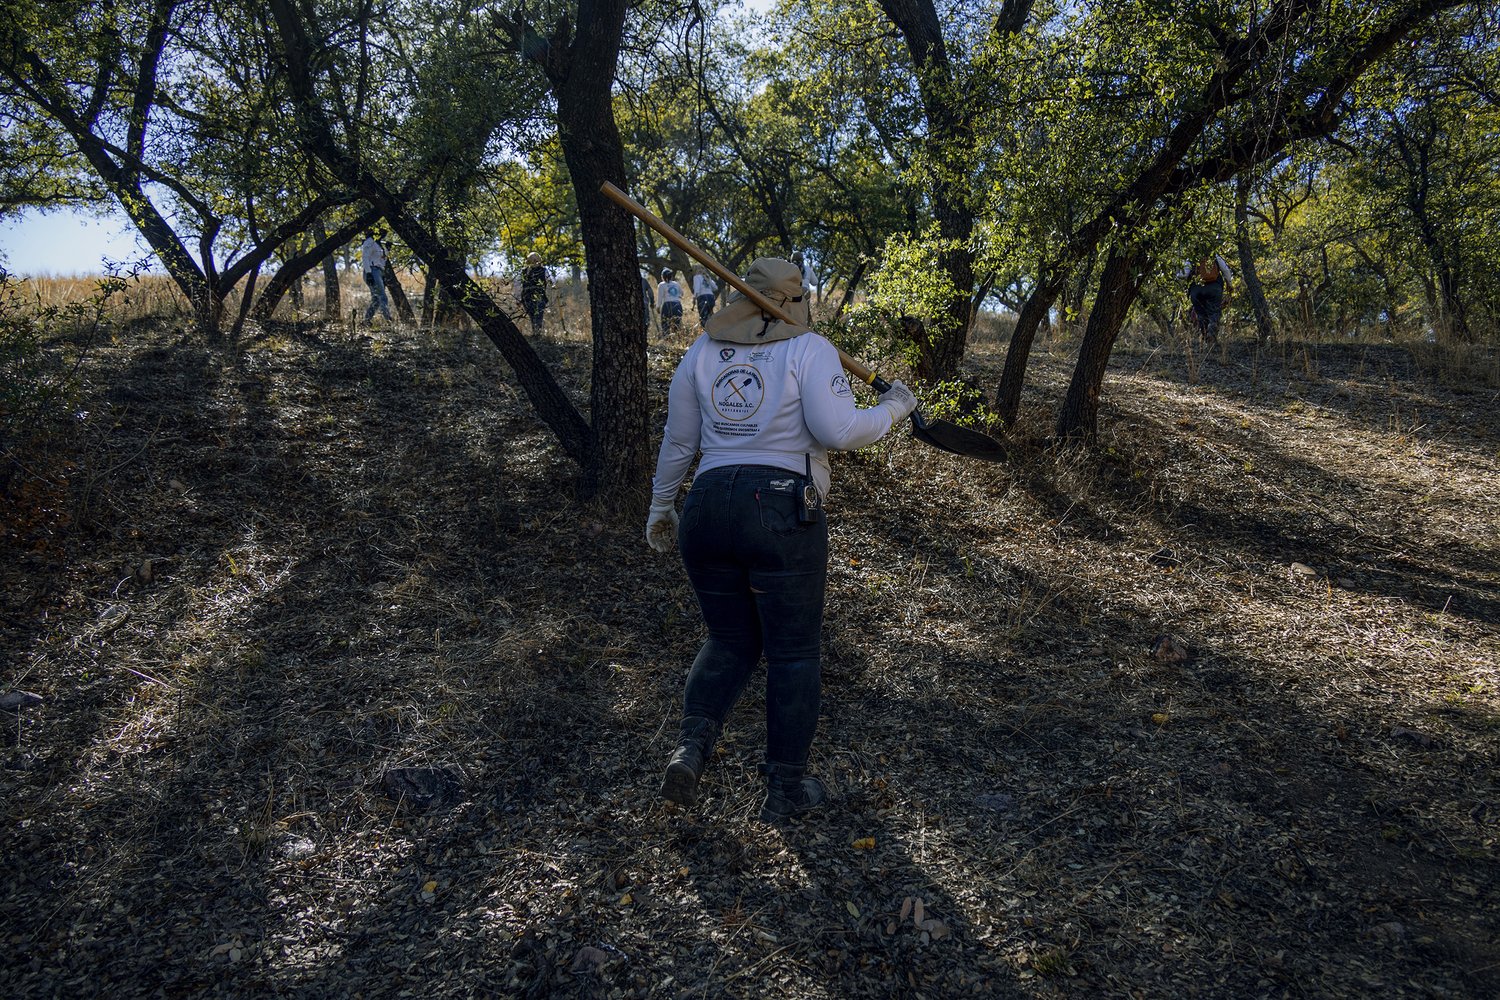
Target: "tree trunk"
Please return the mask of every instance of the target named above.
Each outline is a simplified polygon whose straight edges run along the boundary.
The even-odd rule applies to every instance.
[[[936,380],[953,376],[962,360],[973,315],[971,306],[974,289],[973,254],[970,243],[974,223],[969,182],[974,143],[970,113],[948,54],[940,20],[932,0],[880,0],[883,11],[903,36],[918,82],[927,123],[926,146],[933,162],[930,192],[941,243],[936,266],[950,284],[941,316],[930,317],[927,335],[916,342],[916,375]],[[1024,23],[1029,4],[1011,5],[1021,7],[1020,23]]]
[[[942,246],[937,259],[938,268],[951,285],[942,315],[933,319],[927,336],[917,341],[916,375],[933,380],[945,379],[955,374],[964,356],[973,315],[971,305],[974,286],[973,257],[969,244],[973,221],[963,203],[968,197],[957,183],[938,182],[934,191]]]
[[[862,256],[857,263],[853,272],[844,286],[841,298],[832,319],[836,323],[840,320],[846,308],[853,299],[857,288],[864,275],[867,265],[866,259]]]
[[[587,269],[593,348],[591,414],[593,429],[593,462],[585,471],[584,489],[639,490],[646,483],[654,456],[650,449],[646,376],[646,335],[640,303],[640,282],[636,264],[635,226],[630,216],[601,194],[603,181],[627,185],[623,146],[613,112],[612,91],[627,5],[626,0],[582,0],[567,75],[549,72],[557,105],[562,150],[574,188]]]
[[[1438,308],[1433,317],[1433,327],[1440,341],[1447,343],[1457,340],[1468,342],[1473,340],[1467,319],[1467,305],[1459,293],[1455,254],[1445,238],[1431,208],[1432,173],[1430,147],[1431,136],[1425,135],[1411,136],[1398,122],[1393,134],[1397,150],[1407,170],[1406,197],[1408,209],[1417,223],[1421,240],[1431,262],[1436,283],[1436,303]]]
[[[157,113],[160,68],[175,35],[174,20],[180,15],[178,0],[155,0],[135,11],[134,25],[143,31],[138,40],[128,41],[109,28],[97,40],[78,40],[81,48],[100,60],[95,73],[73,66],[60,78],[41,53],[26,47],[24,32],[8,36],[0,56],[0,74],[15,82],[24,102],[45,114],[73,140],[79,152],[115,198],[189,302],[201,332],[213,342],[220,338],[226,298],[242,278],[260,269],[281,244],[294,237],[334,198],[326,195],[306,206],[303,217],[287,221],[263,238],[254,234],[249,252],[219,273],[214,245],[223,224],[211,196],[194,193],[189,182],[149,163],[145,152],[154,146],[148,135]],[[197,234],[197,260],[190,256],[171,223],[147,196],[146,186],[168,193]],[[110,93],[129,98],[130,108],[122,117],[106,110]],[[134,63],[123,55],[128,49],[134,57]]]
[[[1311,280],[1307,276],[1298,274],[1297,313],[1302,339],[1314,339],[1316,334],[1315,326],[1316,306],[1313,297]]]
[[[1457,275],[1445,256],[1441,257],[1437,270],[1437,284],[1442,305],[1442,322],[1439,328],[1445,333],[1447,342],[1472,343],[1475,339],[1469,324],[1467,304],[1460,293]]]
[[[326,264],[332,260],[333,253],[379,219],[378,211],[368,209],[329,235],[321,221],[314,225],[315,245],[301,251],[287,260],[266,285],[259,298],[252,313],[253,318],[262,323],[271,319],[281,299],[288,291],[298,288],[304,275],[321,262],[325,264],[325,280],[327,275]],[[333,273],[333,317],[338,315],[337,269]],[[300,302],[294,295],[294,304],[300,309]]]
[[[429,267],[424,273],[424,279],[421,320],[422,326],[430,328],[436,326],[438,299],[439,295],[438,286],[435,276]]]
[[[315,240],[319,248],[328,247],[327,252],[322,259],[322,270],[324,290],[324,317],[329,320],[337,321],[341,319],[341,294],[336,255],[339,248],[348,241],[331,241],[325,226],[320,220],[315,226]]]
[[[1153,302],[1147,308],[1147,313],[1152,322],[1156,324],[1162,336],[1169,339],[1174,336],[1175,330],[1173,317],[1159,302]]]
[[[143,190],[141,157],[149,115],[156,99],[158,67],[171,31],[172,3],[147,4],[134,79],[124,85],[133,89],[133,109],[126,122],[126,135],[112,134],[109,140],[125,144],[114,146],[97,134],[105,94],[96,92],[81,110],[74,102],[79,86],[54,76],[52,68],[40,54],[26,48],[21,33],[12,33],[14,15],[7,9],[5,55],[0,61],[4,74],[20,85],[21,93],[32,91],[40,107],[72,138],[80,153],[104,183],[189,302],[201,331],[211,340],[218,340],[223,293],[215,287],[211,274],[187,254],[172,227]],[[209,249],[219,220],[202,217],[205,251]],[[108,74],[100,73],[100,80],[109,80]],[[116,36],[111,40],[117,45],[123,40]]]
[[[214,288],[206,275],[184,251],[170,227],[146,197],[137,183],[131,189],[116,189],[116,195],[169,274],[191,304],[195,320],[201,332],[211,341],[219,340],[222,312],[222,294]]]
[[[950,283],[941,317],[931,317],[929,337],[918,343],[917,375],[941,380],[955,374],[963,358],[975,310],[974,254],[970,244],[973,231],[975,198],[971,188],[976,143],[973,118],[979,98],[953,66],[943,33],[943,21],[933,0],[878,0],[882,11],[903,36],[916,76],[926,120],[926,137],[923,142],[931,162],[930,197],[943,245],[938,254],[938,268]],[[1030,18],[1033,0],[1006,0],[989,23],[989,42],[1021,33]]]
[[[1051,308],[1067,278],[1066,272],[1049,275],[1044,273],[1022,307],[1017,319],[1007,351],[1004,369],[996,394],[996,411],[1008,429],[1017,418],[1023,384],[1031,350],[1037,330],[1047,318]]]
[[[239,308],[229,336],[230,343],[238,343],[246,319],[249,314],[259,274],[259,267],[255,267],[246,278],[246,284]]]
[[[1341,122],[1340,104],[1364,73],[1414,29],[1457,1],[1431,0],[1397,7],[1390,17],[1349,43],[1349,47],[1329,53],[1331,66],[1320,59],[1308,59],[1308,66],[1317,68],[1317,77],[1283,74],[1284,85],[1295,83],[1307,89],[1307,97],[1268,128],[1254,116],[1248,116],[1204,153],[1203,138],[1210,122],[1252,90],[1238,85],[1270,59],[1281,59],[1282,40],[1302,29],[1307,20],[1318,15],[1314,4],[1272,5],[1254,33],[1255,44],[1236,46],[1234,56],[1217,67],[1202,88],[1202,102],[1173,125],[1153,160],[1116,194],[1104,208],[1072,232],[1057,263],[1067,265],[1087,259],[1110,231],[1136,232],[1146,219],[1200,184],[1226,182],[1238,172],[1277,157],[1296,142],[1326,136]],[[1081,383],[1075,372],[1075,387],[1081,395],[1060,413],[1059,425],[1093,428],[1098,398],[1089,403],[1086,378]],[[1108,354],[1098,361],[1100,380]],[[1107,297],[1101,293],[1098,309]]]
[[[1097,437],[1097,418],[1103,382],[1114,343],[1129,311],[1139,292],[1148,261],[1142,254],[1117,247],[1110,254],[1105,264],[1070,385],[1057,417],[1056,433],[1059,438],[1093,443]]]
[[[83,130],[72,135],[83,154],[98,175],[104,180],[124,211],[190,304],[199,330],[211,341],[218,340],[223,296],[214,288],[208,276],[186,252],[171,226],[145,194],[137,172],[121,168],[92,133]]]
[[[1258,273],[1250,237],[1248,203],[1251,181],[1248,173],[1242,173],[1236,178],[1235,227],[1237,247],[1243,286],[1250,299],[1256,322],[1258,339],[1261,344],[1267,344],[1274,336],[1274,327],[1271,314]]]
[[[392,300],[396,306],[397,312],[403,322],[415,324],[416,318],[414,310],[404,289],[397,278],[394,269],[388,269],[385,278],[385,286]]]
[[[1087,253],[1077,259],[1063,259],[1050,265],[1058,269],[1069,263],[1073,264],[1059,289],[1057,300],[1059,306],[1057,327],[1060,335],[1066,337],[1075,333],[1083,321],[1088,290],[1098,262],[1098,252],[1096,243],[1089,246]]]

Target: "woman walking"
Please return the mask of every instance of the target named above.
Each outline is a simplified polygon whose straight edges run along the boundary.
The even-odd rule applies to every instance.
[[[1218,254],[1203,254],[1195,265],[1187,261],[1178,276],[1191,279],[1187,292],[1200,335],[1211,345],[1216,345],[1223,307],[1229,296],[1233,274],[1226,260]]]
[[[681,328],[683,313],[683,289],[676,280],[672,269],[663,269],[656,293],[660,319],[660,326],[663,339],[670,341]]]
[[[805,325],[791,325],[769,318],[751,301],[734,293],[685,354],[671,382],[666,426],[656,469],[645,540],[661,553],[677,542],[709,632],[687,676],[678,745],[667,766],[661,795],[681,805],[695,806],[700,777],[725,720],[764,654],[766,662],[766,796],[760,816],[766,822],[780,822],[819,806],[827,796],[823,784],[806,773],[821,700],[820,644],[827,571],[827,527],[822,502],[830,487],[829,449],[857,449],[880,439],[912,412],[916,398],[904,384],[895,382],[874,407],[859,409],[833,344],[805,327],[809,317],[799,268],[784,259],[755,260],[745,280]],[[674,501],[694,456],[703,455],[679,520]]]
[[[549,301],[547,287],[550,282],[550,277],[538,253],[530,252],[526,260],[526,265],[521,276],[521,303],[530,320],[533,335],[542,334],[544,315]]]

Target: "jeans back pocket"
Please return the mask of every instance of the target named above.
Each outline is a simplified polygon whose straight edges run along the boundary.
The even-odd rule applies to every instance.
[[[810,525],[801,519],[802,491],[803,481],[799,476],[790,475],[770,480],[756,490],[756,499],[762,527],[773,534],[783,536],[801,532]]]

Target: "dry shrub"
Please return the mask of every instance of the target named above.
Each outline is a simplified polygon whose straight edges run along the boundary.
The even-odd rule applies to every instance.
[[[1008,344],[1014,331],[1017,317],[1011,313],[981,312],[976,315],[974,324],[969,336],[969,343],[977,347],[1002,347]]]
[[[1424,341],[1412,345],[1412,357],[1419,370],[1442,385],[1450,387],[1500,388],[1500,351],[1491,345],[1473,344],[1443,344]]]
[[[106,336],[110,316],[131,284],[121,278],[71,279],[15,280],[0,270],[0,495],[7,500],[0,523],[0,538],[46,545],[68,526],[69,517],[62,499],[74,465],[72,455],[78,420],[75,411],[79,370],[94,344]]]
[[[547,311],[546,336],[558,339],[587,339],[589,335],[587,295],[583,286],[573,286],[568,282],[561,282],[551,293],[551,303]],[[471,332],[477,327],[461,309],[443,309],[431,323],[423,318],[425,275],[420,271],[400,271],[395,275],[422,325]],[[321,271],[316,269],[304,276],[302,306],[294,309],[289,293],[279,302],[274,317],[286,320],[318,320],[323,318],[326,299]],[[352,331],[362,326],[362,317],[369,300],[369,291],[357,271],[340,269],[339,275],[341,313],[336,322]],[[474,275],[474,281],[519,328],[529,330],[523,310],[515,298],[511,280],[503,275]],[[237,291],[229,298],[226,314],[233,316],[238,307],[239,298]],[[391,296],[392,311],[396,311],[395,300]]]
[[[163,317],[173,317],[188,314],[189,305],[172,279],[164,275],[141,274],[127,275],[119,277],[126,284],[110,296],[103,316],[114,325],[123,326]],[[41,311],[61,310],[92,301],[98,293],[102,279],[95,277],[48,277],[20,279],[18,283],[31,308]]]

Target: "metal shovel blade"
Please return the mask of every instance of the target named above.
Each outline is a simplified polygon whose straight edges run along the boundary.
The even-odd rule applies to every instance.
[[[913,412],[911,418],[914,437],[925,443],[957,455],[996,462],[1006,461],[1008,456],[1004,446],[993,438],[981,432],[940,419],[928,420],[918,412]]]

